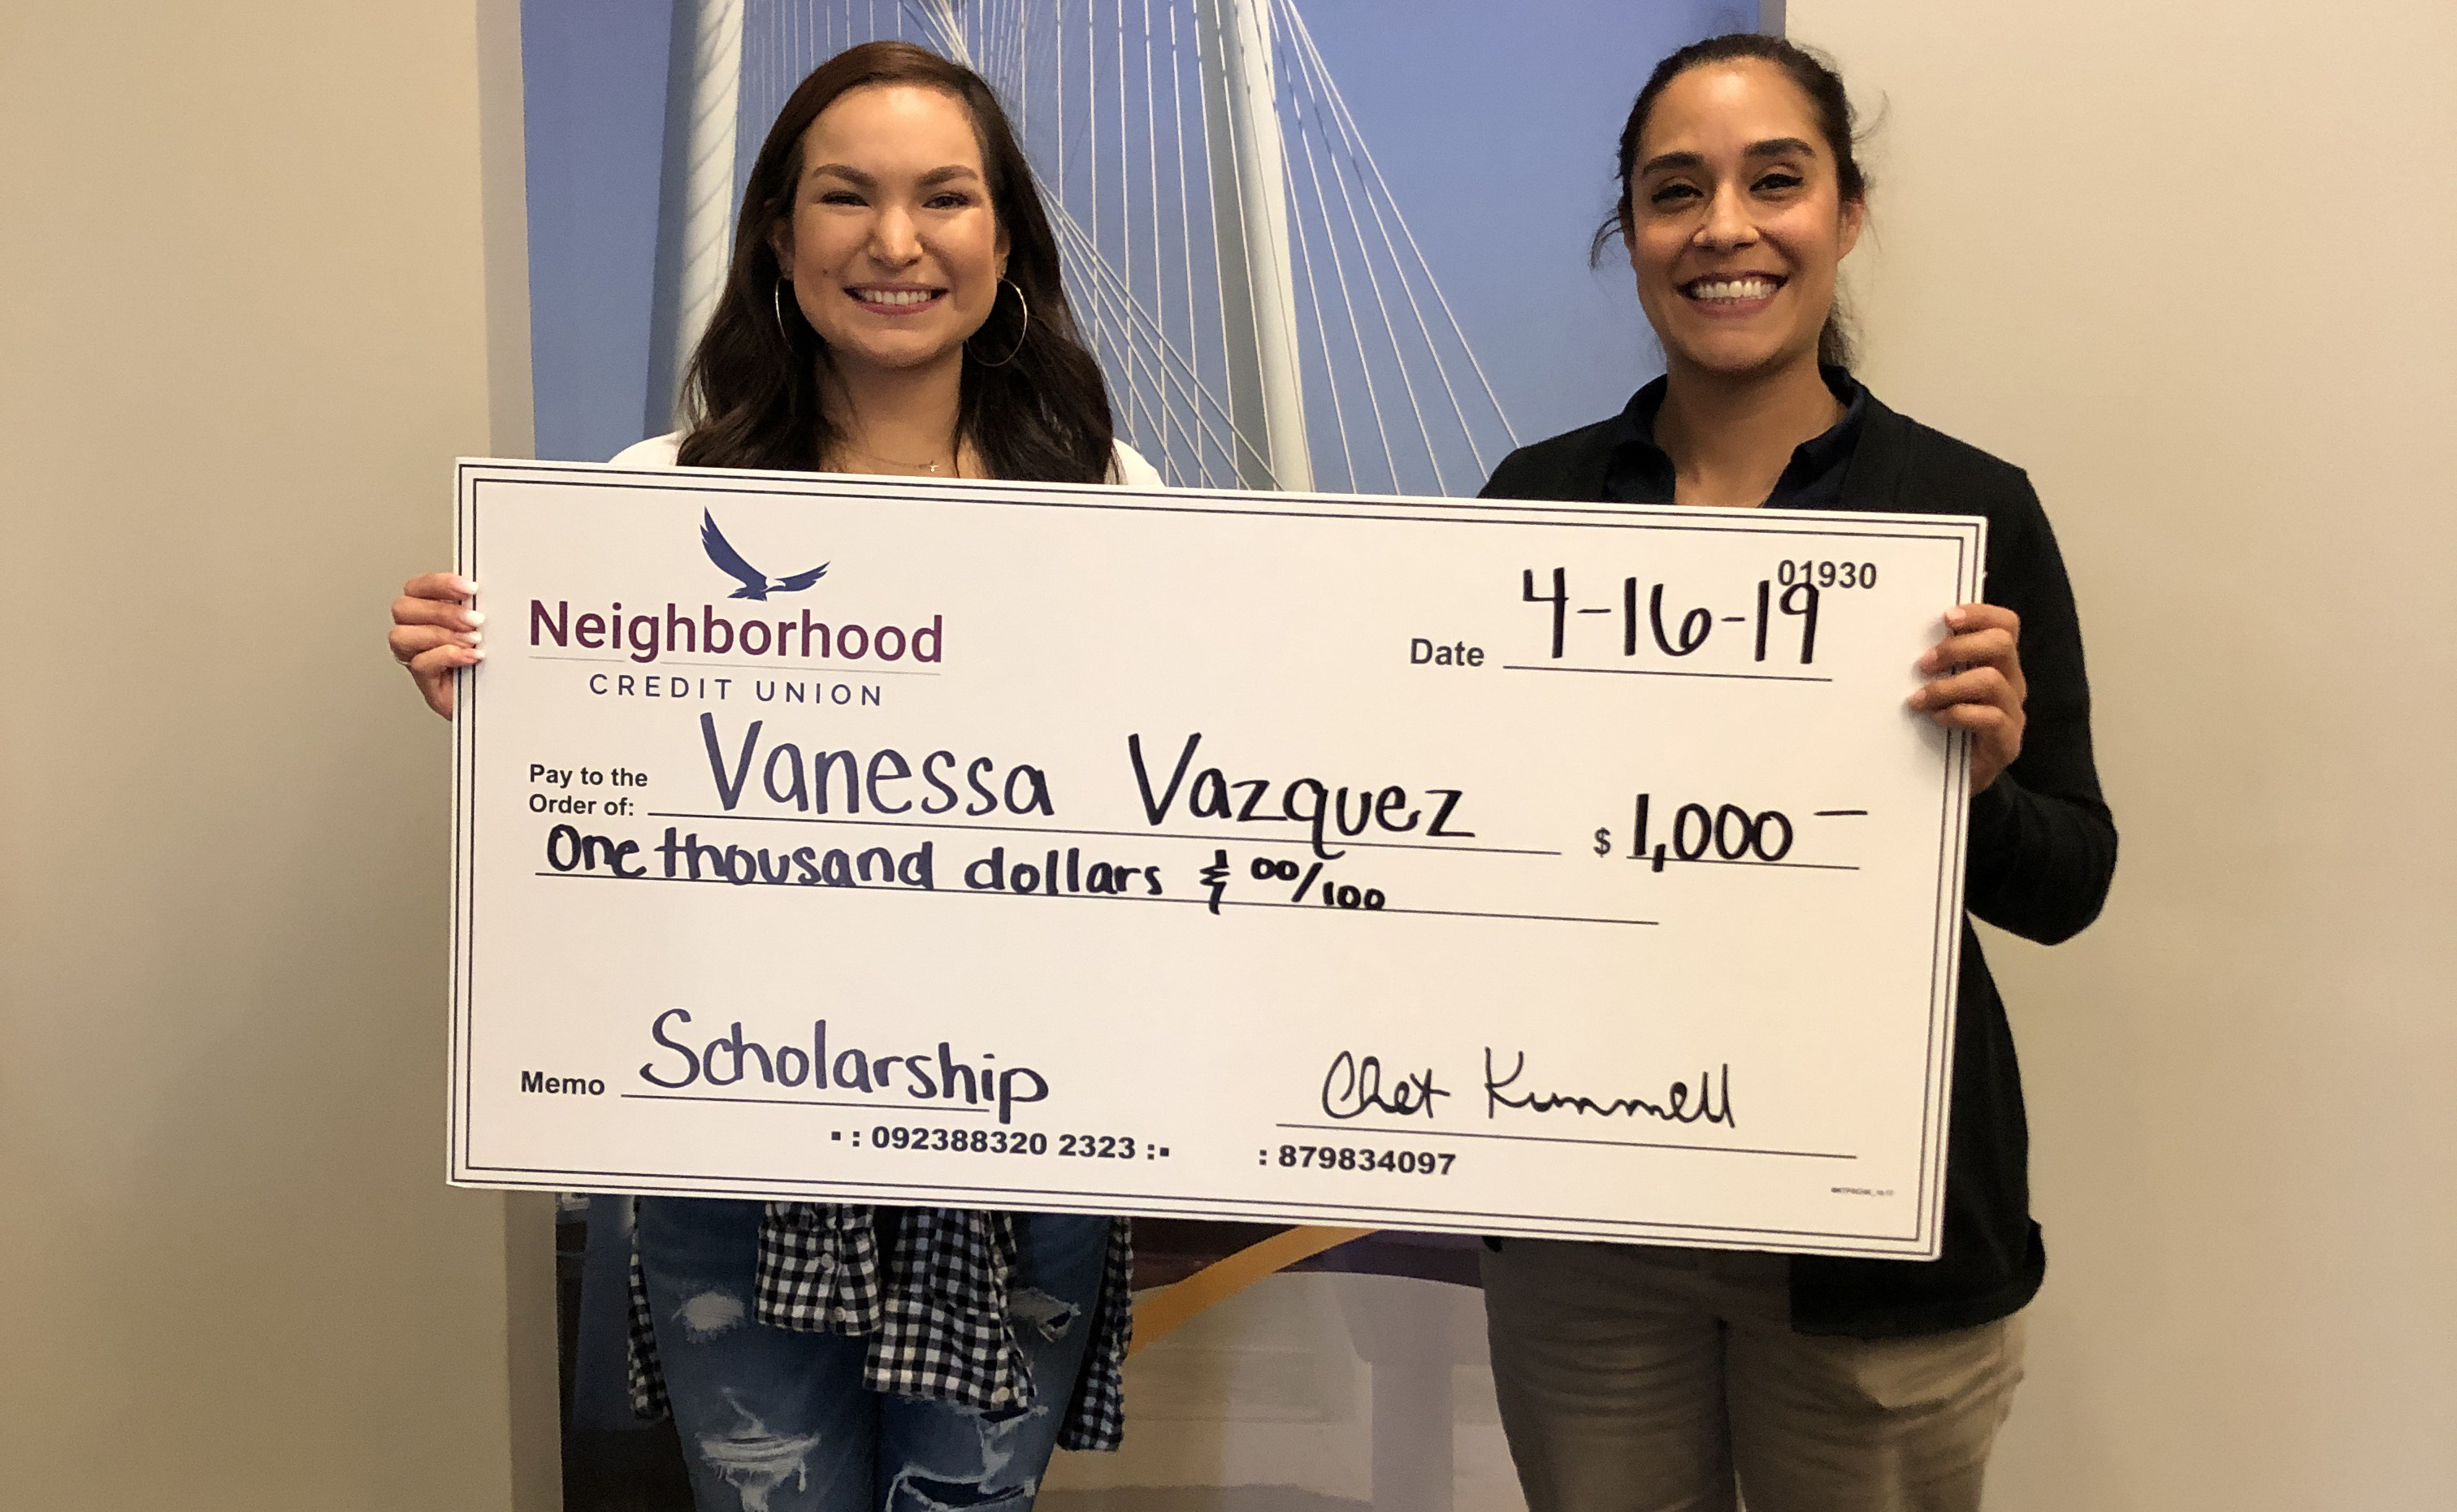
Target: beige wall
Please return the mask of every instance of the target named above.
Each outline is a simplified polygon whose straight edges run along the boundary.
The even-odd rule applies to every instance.
[[[1992,942],[2013,1005],[2033,1109],[2036,1199],[2052,1252],[2028,1382],[1999,1460],[1993,1506],[2024,1512],[2457,1507],[2457,962],[2450,753],[2457,744],[2457,503],[2447,460],[2457,418],[2457,9],[2441,3],[1974,5],[1966,0],[1792,0],[1788,32],[1836,52],[1858,96],[1888,109],[1875,147],[1876,238],[1856,256],[1872,386],[1900,408],[2029,466],[2070,555],[2091,647],[2103,771],[2124,841],[2115,898],[2095,930],[2054,952]]]
[[[445,727],[423,712],[380,646],[384,600],[411,566],[449,560],[449,459],[526,440],[490,426],[490,401],[517,422],[527,397],[517,345],[490,386],[476,2],[368,7],[262,0],[116,3],[0,9],[0,599],[12,695],[0,722],[0,1503],[23,1508],[499,1508],[552,1504],[550,1335],[539,1294],[547,1245],[537,1204],[444,1188]],[[499,330],[525,325],[516,280],[493,311]]]
[[[377,648],[381,602],[408,566],[445,558],[447,458],[520,445],[519,311],[501,297],[518,249],[482,241],[483,182],[477,3],[369,8],[255,1],[7,7],[0,25],[0,549],[15,698],[0,726],[0,1499],[26,1507],[492,1508],[546,1502],[536,1210],[442,1188],[444,739]],[[2454,498],[2439,461],[2457,412],[2457,298],[2450,289],[2457,12],[2432,4],[1994,7],[1930,0],[1792,0],[1791,32],[1836,50],[1862,94],[1888,99],[1876,239],[1857,256],[1874,384],[1895,404],[2032,467],[2068,546],[2093,643],[2106,775],[2126,839],[2116,896],[2098,928],[2056,952],[1999,945],[2034,1095],[2038,1196],[2054,1254],[2026,1392],[1999,1460],[2002,1509],[2379,1509],[2457,1504],[2457,1125],[2451,792]]]

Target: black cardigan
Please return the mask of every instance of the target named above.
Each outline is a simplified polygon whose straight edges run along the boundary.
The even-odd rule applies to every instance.
[[[2068,580],[2052,529],[2022,470],[1896,413],[1871,398],[1857,447],[1844,474],[1841,509],[1984,515],[1988,520],[1986,599],[2018,613],[2028,716],[2021,756],[1972,802],[1965,895],[1969,913],[2024,938],[2052,944],[2075,935],[2097,915],[2113,877],[2117,839],[2095,772],[2082,643]],[[1964,923],[1941,1257],[1930,1262],[1800,1255],[1790,1263],[1791,1322],[1799,1332],[1884,1338],[1975,1326],[2007,1315],[2030,1301],[2044,1275],[2045,1251],[2028,1210],[2026,1120],[2010,1023],[1969,921]],[[1496,468],[1484,497],[1588,503],[1602,499],[1617,419],[1515,450]]]

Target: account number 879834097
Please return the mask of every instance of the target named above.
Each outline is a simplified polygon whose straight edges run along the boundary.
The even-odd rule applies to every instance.
[[[1275,1165],[1284,1168],[1354,1171],[1375,1171],[1415,1175],[1448,1175],[1456,1160],[1455,1153],[1341,1146],[1284,1145],[1277,1147]]]

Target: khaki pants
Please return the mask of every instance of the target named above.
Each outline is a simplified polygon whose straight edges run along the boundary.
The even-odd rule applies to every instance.
[[[1787,1265],[1781,1255],[1516,1239],[1483,1259],[1494,1371],[1503,1423],[1531,1512],[1733,1512],[1744,1494],[1748,1512],[1977,1512],[1986,1459],[2022,1373],[2023,1325],[2020,1315],[1940,1336],[1874,1340],[1796,1335],[1788,1326]]]

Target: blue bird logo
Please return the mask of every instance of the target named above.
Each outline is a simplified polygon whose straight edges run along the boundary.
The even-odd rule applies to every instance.
[[[748,563],[727,539],[709,511],[704,510],[700,543],[714,565],[742,585],[728,596],[734,599],[766,600],[770,594],[799,591],[809,589],[828,570],[828,563],[795,574],[773,580]]]

